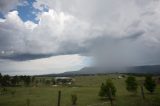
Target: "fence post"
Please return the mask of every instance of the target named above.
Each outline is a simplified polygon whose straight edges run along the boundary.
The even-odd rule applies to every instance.
[[[58,101],[57,106],[60,106],[61,96],[61,91],[58,91]]]
[[[141,90],[142,98],[145,99],[143,86],[141,86]]]
[[[113,101],[111,88],[109,88],[109,95],[110,93],[109,97],[111,105],[112,106],[113,106]]]

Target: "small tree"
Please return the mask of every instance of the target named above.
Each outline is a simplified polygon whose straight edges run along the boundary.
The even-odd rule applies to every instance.
[[[103,82],[102,84],[99,92],[99,96],[104,97],[112,98],[111,97],[111,96],[115,96],[116,94],[116,89],[112,81],[113,80],[108,79],[105,84]]]
[[[126,80],[126,89],[130,92],[136,93],[137,91],[138,85],[135,77],[131,76],[129,76]]]
[[[156,83],[155,80],[152,79],[152,76],[146,76],[144,85],[147,90],[151,93],[153,93],[154,92],[156,87]]]
[[[76,94],[72,94],[71,97],[72,106],[75,106],[77,103],[77,95]]]

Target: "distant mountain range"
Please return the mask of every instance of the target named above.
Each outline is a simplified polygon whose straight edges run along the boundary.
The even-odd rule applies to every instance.
[[[97,74],[114,73],[118,72],[119,73],[147,73],[156,74],[156,73],[160,74],[160,65],[148,65],[144,66],[138,66],[125,68],[117,69],[107,69],[107,68],[105,69],[103,68],[89,67],[82,68],[81,70],[77,71],[73,71],[62,73],[65,74]]]
[[[160,74],[160,65],[147,65],[143,66],[138,66],[125,68],[117,69],[100,68],[96,67],[86,67],[81,69],[77,71],[63,72],[65,73],[57,74],[50,74],[44,76],[68,76],[81,75],[85,75],[96,74],[100,74],[115,73],[128,73],[143,74],[148,74],[146,73],[151,74]]]

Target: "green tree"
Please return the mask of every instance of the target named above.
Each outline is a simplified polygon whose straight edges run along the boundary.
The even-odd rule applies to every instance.
[[[146,76],[144,85],[147,90],[151,93],[153,93],[154,92],[156,87],[156,83],[155,80],[152,79],[152,76]]]
[[[138,86],[136,78],[132,76],[129,76],[126,80],[126,89],[130,92],[136,93],[137,91]]]
[[[116,89],[112,81],[113,80],[108,79],[105,84],[103,82],[102,84],[99,92],[99,96],[104,97],[112,98],[111,97],[111,96],[115,96],[116,94]]]

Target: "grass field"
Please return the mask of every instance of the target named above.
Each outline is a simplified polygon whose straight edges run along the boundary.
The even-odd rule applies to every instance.
[[[107,78],[116,78],[113,81],[115,85],[117,90],[116,97],[114,102],[116,106],[160,106],[160,86],[158,85],[154,94],[150,94],[146,91],[145,90],[145,95],[146,99],[144,101],[142,98],[140,92],[140,88],[136,95],[133,95],[128,92],[125,88],[125,78],[119,79],[117,79],[117,75],[105,75],[101,76],[83,76],[73,77],[75,78],[75,82],[74,86],[70,87],[60,86],[56,87],[50,86],[30,87],[18,87],[6,88],[10,91],[16,91],[15,95],[8,94],[0,96],[0,106],[27,106],[27,98],[30,102],[30,106],[57,106],[57,101],[58,91],[60,90],[62,91],[61,106],[71,106],[71,94],[77,94],[78,97],[77,106],[110,106],[109,102],[103,105],[103,102],[106,102],[106,100],[101,100],[101,99],[98,95],[101,83],[106,81]],[[136,77],[139,81],[144,79],[144,77]]]

